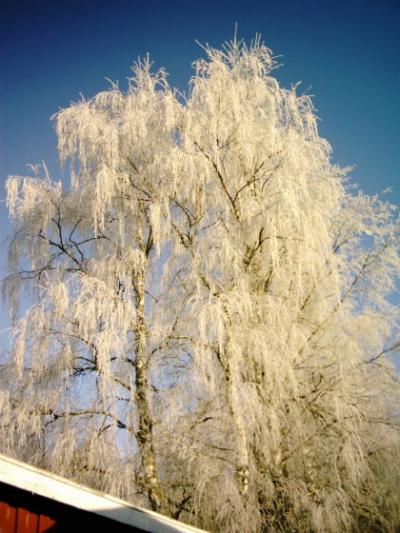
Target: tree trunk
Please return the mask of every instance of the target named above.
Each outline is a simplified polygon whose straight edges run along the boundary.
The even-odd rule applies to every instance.
[[[148,360],[147,335],[145,317],[145,281],[146,263],[140,270],[134,273],[134,280],[133,284],[136,298],[136,324],[135,328],[136,348],[136,358],[135,368],[136,376],[135,380],[136,390],[136,400],[138,412],[138,425],[137,440],[141,453],[141,457],[144,474],[144,481],[145,487],[151,506],[154,511],[167,513],[164,496],[157,473],[155,453],[153,443],[153,421],[151,411],[151,401],[149,393],[148,378]]]

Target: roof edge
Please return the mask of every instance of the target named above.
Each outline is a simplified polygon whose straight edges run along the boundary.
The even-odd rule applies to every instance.
[[[9,457],[0,454],[0,482],[5,483],[61,503],[111,519],[124,524],[140,528],[151,533],[204,533],[204,531],[155,512],[134,506],[123,500],[69,480],[47,471]]]

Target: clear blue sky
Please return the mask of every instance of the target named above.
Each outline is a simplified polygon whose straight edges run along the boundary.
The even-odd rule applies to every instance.
[[[171,83],[183,90],[191,74],[191,62],[203,54],[194,39],[217,46],[233,37],[235,22],[239,25],[238,35],[248,41],[258,32],[284,65],[275,73],[285,87],[302,80],[302,89],[315,96],[314,100],[320,119],[320,133],[332,143],[334,160],[342,165],[357,165],[352,174],[363,190],[372,194],[391,186],[394,191],[387,198],[400,205],[400,0],[250,0],[244,1],[192,0],[30,0],[4,0],[0,13],[1,24],[0,35],[0,158],[1,200],[4,196],[3,182],[8,174],[26,174],[26,163],[46,162],[53,177],[58,179],[56,143],[50,116],[59,109],[78,99],[80,92],[88,97],[108,87],[105,77],[120,81],[122,88],[133,60],[149,52],[157,67],[164,66],[170,74]],[[3,201],[0,205],[1,244],[10,232]],[[0,275],[4,276],[6,247],[1,245]],[[0,314],[0,331],[8,324],[4,310]]]

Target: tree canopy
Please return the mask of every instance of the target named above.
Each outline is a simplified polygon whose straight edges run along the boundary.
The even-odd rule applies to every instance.
[[[234,532],[392,530],[400,524],[399,379],[388,356],[399,349],[398,281],[400,261],[398,209],[381,199],[354,192],[346,170],[332,164],[330,144],[319,136],[311,97],[281,87],[272,74],[276,64],[270,51],[257,37],[250,47],[236,39],[219,50],[205,47],[206,57],[197,61],[187,96],[170,87],[164,69],[153,74],[148,58],[135,64],[125,92],[114,83],[110,89],[63,109],[54,116],[60,159],[70,179],[70,187],[51,180],[43,165],[30,177],[11,176],[7,181],[8,207],[16,228],[10,244],[10,272],[3,290],[14,317],[12,350],[2,363],[0,427],[2,451],[208,530]],[[25,297],[31,302],[21,314],[18,306]]]

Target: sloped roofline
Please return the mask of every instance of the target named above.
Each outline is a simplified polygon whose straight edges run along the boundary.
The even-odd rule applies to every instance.
[[[56,475],[52,473],[0,454],[0,481],[26,491],[72,507],[111,519],[117,522],[138,528],[151,533],[205,533],[204,531],[152,511],[134,506],[127,502],[96,490],[79,484]]]

